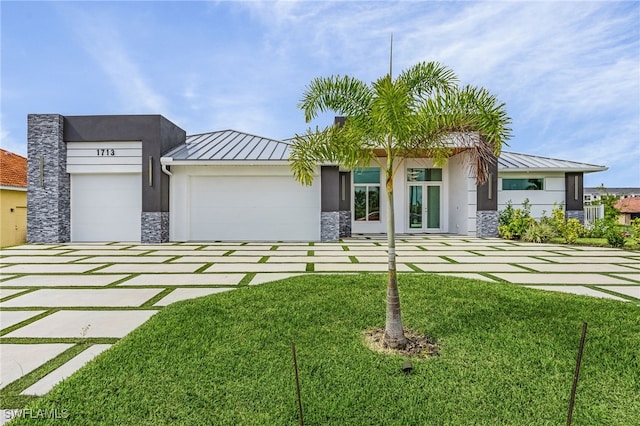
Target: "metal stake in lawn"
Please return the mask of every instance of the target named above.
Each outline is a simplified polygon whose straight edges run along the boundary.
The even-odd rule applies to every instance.
[[[300,425],[304,426],[302,406],[299,379],[299,375],[297,363],[296,351],[294,342],[292,342],[293,363],[294,365],[296,384],[297,397],[297,401],[299,413]]]
[[[587,329],[587,323],[584,321],[582,329],[581,337],[575,371],[569,407],[567,421],[567,426],[570,426],[572,422],[572,417],[578,380],[579,376],[582,357],[585,340],[586,333]]]

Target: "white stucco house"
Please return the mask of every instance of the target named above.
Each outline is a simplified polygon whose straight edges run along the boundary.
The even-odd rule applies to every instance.
[[[29,115],[28,242],[135,241],[145,242],[190,241],[333,241],[352,234],[386,232],[386,203],[381,171],[376,166],[347,171],[330,164],[317,166],[317,177],[311,186],[303,186],[294,179],[289,167],[290,142],[248,134],[238,130],[224,130],[189,136],[175,124],[159,115],[93,116],[62,116],[57,114]],[[468,171],[465,152],[461,151],[450,158],[444,167],[435,167],[429,158],[407,158],[394,180],[396,233],[447,233],[477,236],[497,236],[497,213],[510,201],[515,206],[529,199],[534,217],[551,212],[555,203],[564,205],[568,216],[583,218],[583,174],[605,170],[604,166],[505,152],[497,158],[487,183],[478,186]]]

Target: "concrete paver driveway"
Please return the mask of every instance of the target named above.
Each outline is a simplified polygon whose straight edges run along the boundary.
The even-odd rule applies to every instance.
[[[144,322],[160,309],[177,301],[259,284],[301,274],[343,272],[381,272],[386,270],[386,241],[384,236],[360,236],[336,243],[183,243],[152,245],[133,243],[26,245],[2,250],[0,254],[0,312],[1,390],[12,394],[39,395],[47,392],[55,384]],[[562,291],[640,304],[640,253],[614,249],[557,245],[546,245],[446,235],[400,236],[397,242],[398,270],[404,273],[430,272],[489,281],[506,282],[549,290]],[[83,351],[80,345],[89,338],[94,344]]]

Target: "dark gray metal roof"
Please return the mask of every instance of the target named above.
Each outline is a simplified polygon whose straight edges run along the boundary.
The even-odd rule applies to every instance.
[[[199,160],[226,161],[230,160],[239,161],[287,161],[289,156],[290,144],[282,141],[258,136],[232,130],[219,131],[187,136],[186,143],[175,148],[163,155],[163,157],[170,157],[174,160]]]
[[[526,171],[534,169],[536,170],[557,171],[571,171],[594,172],[607,170],[607,166],[603,166],[564,160],[525,154],[509,152],[503,151],[498,159],[498,169],[501,171]]]

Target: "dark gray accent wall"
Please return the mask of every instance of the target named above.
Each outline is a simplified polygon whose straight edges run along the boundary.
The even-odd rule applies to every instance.
[[[103,116],[65,116],[65,123],[64,140],[68,142],[91,141],[142,141],[142,212],[167,212],[169,208],[169,177],[161,171],[160,157],[165,152],[185,142],[186,138],[186,132],[162,116],[158,115],[107,115]],[[152,184],[149,186],[149,170],[151,166]]]
[[[28,183],[27,202],[27,243],[63,243],[70,241],[70,178],[66,171],[66,145],[63,140],[64,124],[63,116],[56,114],[29,114],[27,120],[28,157],[27,178]]]
[[[340,192],[339,169],[337,166],[321,166],[321,212],[328,212],[339,211]]]
[[[584,194],[583,181],[583,172],[575,172],[573,173],[565,173],[565,207],[566,211],[578,211],[583,210],[583,198]]]
[[[483,184],[477,186],[477,211],[497,211],[498,205],[498,164],[497,157],[494,157],[489,167],[489,179]]]
[[[350,211],[351,207],[351,172],[339,172],[339,211]]]
[[[351,172],[339,172],[339,219],[340,223],[339,236],[340,238],[351,237]]]
[[[63,116],[58,114],[30,114],[28,120],[28,241],[32,243],[51,243],[68,242],[70,238],[71,221],[70,202],[71,197],[70,176],[66,170],[66,142],[79,142],[142,141],[142,182],[141,241],[152,243],[168,241],[169,179],[161,170],[160,158],[163,153],[186,141],[186,132],[160,115]]]

